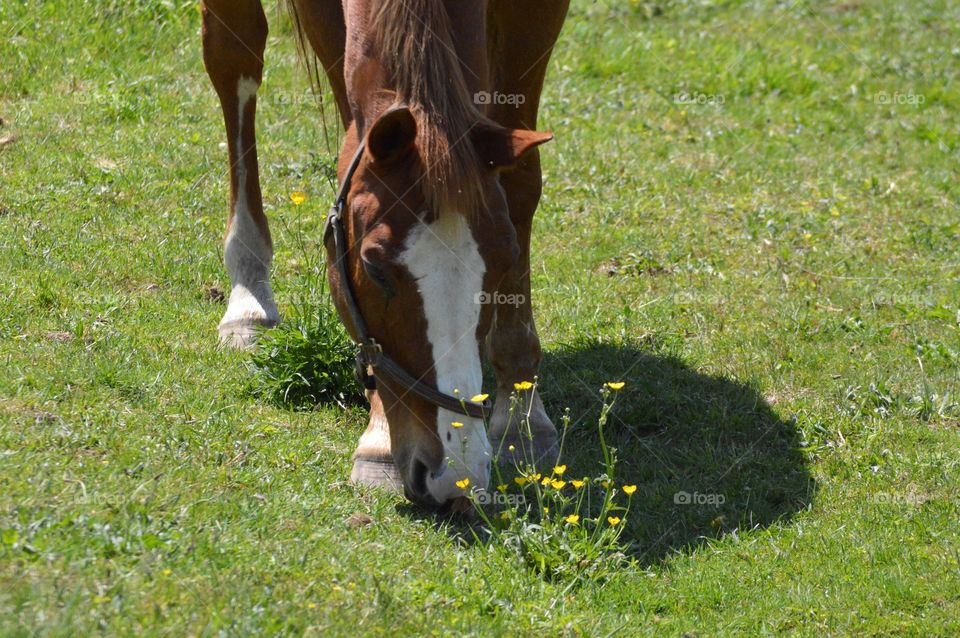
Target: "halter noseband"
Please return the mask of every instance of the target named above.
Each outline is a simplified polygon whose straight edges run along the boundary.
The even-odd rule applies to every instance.
[[[489,399],[479,403],[455,397],[417,379],[382,351],[382,347],[368,333],[367,326],[353,293],[346,265],[347,249],[342,217],[353,176],[359,166],[366,141],[361,140],[336,195],[336,199],[327,216],[323,235],[325,248],[330,255],[331,249],[329,240],[332,234],[333,242],[332,257],[339,276],[345,303],[357,335],[356,343],[359,348],[356,357],[356,374],[367,389],[376,389],[376,377],[386,379],[403,388],[408,392],[440,408],[475,418],[484,418],[490,414],[491,407]],[[368,367],[373,370],[373,374],[368,373]]]

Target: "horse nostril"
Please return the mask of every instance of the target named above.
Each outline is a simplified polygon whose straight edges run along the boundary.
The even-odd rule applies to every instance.
[[[411,486],[411,490],[415,496],[421,499],[428,496],[427,481],[428,468],[421,460],[415,460],[413,466]]]

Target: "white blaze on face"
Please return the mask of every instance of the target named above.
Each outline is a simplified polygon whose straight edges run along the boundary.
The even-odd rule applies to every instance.
[[[441,216],[431,224],[417,226],[411,233],[400,259],[417,281],[427,322],[427,334],[433,357],[439,390],[452,395],[455,389],[466,401],[482,391],[482,370],[476,334],[480,315],[478,295],[482,290],[485,265],[467,222],[461,215],[452,213]],[[470,478],[470,485],[485,489],[489,483],[491,452],[483,421],[438,407],[437,431],[443,444],[444,461],[440,468],[433,468],[427,479],[427,487],[432,497],[441,503],[466,493],[455,484],[465,478]],[[462,423],[461,427],[454,427],[453,422]]]

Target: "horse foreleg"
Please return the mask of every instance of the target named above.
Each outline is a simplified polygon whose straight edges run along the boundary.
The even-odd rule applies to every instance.
[[[510,396],[515,390],[514,384],[523,381],[533,381],[537,374],[541,359],[541,348],[532,313],[530,278],[530,239],[533,215],[541,192],[539,153],[535,149],[529,152],[517,169],[501,176],[501,183],[506,193],[520,248],[519,258],[500,282],[497,298],[511,301],[496,305],[494,321],[489,338],[490,359],[497,379],[498,390],[490,425],[490,438],[493,449],[518,461],[527,460],[550,464],[558,453],[556,428],[547,415],[537,389],[519,391],[519,404],[512,404]],[[527,438],[526,421],[529,425],[532,442]]]
[[[510,445],[514,445],[513,460],[529,459],[548,464],[557,454],[557,430],[545,412],[538,390],[520,391],[521,402],[511,414],[510,396],[517,382],[534,380],[541,360],[541,348],[532,313],[530,278],[530,241],[533,219],[542,191],[542,178],[539,153],[535,148],[521,158],[513,171],[500,175],[520,248],[520,257],[501,282],[498,297],[514,302],[497,306],[489,340],[491,361],[497,378],[498,393],[491,421],[490,438],[494,449],[508,454]],[[501,125],[512,128],[535,129],[541,92],[551,51],[558,36],[567,10],[568,0],[490,0],[488,11],[488,51],[491,73],[492,90],[525,98],[507,103],[489,105],[487,114]],[[527,420],[533,437],[531,447],[522,423]]]
[[[370,404],[370,416],[367,428],[361,437],[353,456],[354,463],[351,474],[351,481],[369,485],[387,486],[398,490],[402,488],[402,480],[395,466],[391,451],[391,444],[388,424],[380,398],[376,390],[367,390],[366,394]]]
[[[263,211],[258,169],[255,133],[256,94],[262,78],[263,56],[268,29],[260,0],[202,0],[201,5],[203,28],[203,54],[206,70],[219,97],[224,117],[229,155],[231,198],[224,245],[224,258],[232,286],[227,309],[219,325],[220,341],[240,347],[249,345],[258,325],[273,326],[280,320],[269,282],[272,246],[268,223]]]

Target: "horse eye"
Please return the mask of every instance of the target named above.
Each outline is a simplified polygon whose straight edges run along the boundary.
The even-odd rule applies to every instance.
[[[393,288],[390,282],[383,264],[363,259],[362,262],[364,270],[369,278],[389,294],[393,294]]]

